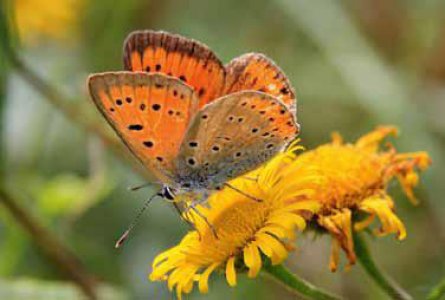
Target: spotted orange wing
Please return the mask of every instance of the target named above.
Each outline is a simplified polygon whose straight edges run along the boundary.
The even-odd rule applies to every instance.
[[[281,101],[289,108],[291,112],[296,113],[296,98],[295,93],[287,77],[281,69],[270,59],[264,55],[259,53],[247,53],[232,60],[226,67],[227,72],[225,85],[224,94],[228,94],[244,90],[254,90],[269,94],[275,97]]]
[[[160,74],[150,74],[142,72],[110,72],[108,73],[94,74],[89,79],[89,90],[95,104],[119,136],[139,160],[163,182],[167,183],[172,177],[172,160],[177,155],[182,140],[191,119],[197,113],[199,100],[191,88],[177,79]]]
[[[223,65],[213,52],[205,45],[195,40],[186,38],[181,36],[160,31],[136,31],[129,35],[124,44],[124,65],[126,70],[133,71],[143,71],[151,73],[156,72],[161,73],[178,78],[192,87],[196,92],[200,99],[200,108],[221,95],[225,79],[225,70]]]

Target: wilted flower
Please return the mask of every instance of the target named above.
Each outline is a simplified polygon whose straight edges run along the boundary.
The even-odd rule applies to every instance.
[[[395,233],[400,241],[406,237],[405,226],[394,212],[394,204],[392,199],[386,192],[388,183],[395,177],[400,183],[405,193],[412,202],[417,203],[412,188],[417,185],[419,179],[416,169],[425,170],[430,164],[430,158],[426,152],[404,153],[398,153],[389,143],[386,150],[379,149],[382,140],[389,135],[395,135],[398,131],[393,127],[379,127],[374,131],[362,137],[354,144],[344,144],[339,134],[334,134],[332,142],[301,154],[296,161],[295,165],[302,169],[318,169],[321,179],[313,198],[320,202],[321,208],[314,217],[317,223],[331,234],[333,238],[332,252],[330,262],[330,270],[335,271],[338,265],[340,246],[345,252],[350,264],[354,264],[356,257],[354,250],[352,235],[352,229],[360,230],[369,226],[377,216],[382,226],[374,231],[376,235],[384,235]],[[361,212],[368,216],[363,220],[357,221],[352,217]]]

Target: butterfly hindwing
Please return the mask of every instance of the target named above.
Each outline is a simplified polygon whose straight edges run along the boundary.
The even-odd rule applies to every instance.
[[[172,160],[177,154],[182,140],[191,119],[198,109],[199,100],[191,88],[177,79],[160,74],[151,74],[139,72],[111,72],[92,75],[89,79],[89,89],[95,104],[123,141],[135,155],[141,161],[161,180],[165,182],[171,177]]]
[[[243,91],[220,98],[204,107],[193,119],[188,131],[181,146],[179,155],[175,163],[179,181],[186,179],[199,182],[204,177],[210,188],[238,176],[251,170],[268,160],[292,140],[298,131],[298,126],[292,114],[287,107],[274,97],[264,93],[252,91]]]
[[[227,73],[224,94],[228,94],[243,90],[254,90],[266,93],[275,97],[281,101],[294,113],[296,112],[296,98],[294,90],[283,71],[270,59],[264,55],[259,53],[247,53],[232,60],[226,67]]]
[[[209,48],[201,43],[181,36],[160,31],[137,31],[130,34],[124,45],[124,61],[125,69],[131,71],[143,71],[151,73],[156,72],[161,73],[178,78],[193,87],[200,99],[200,107],[221,95],[225,79],[225,70],[223,64]]]

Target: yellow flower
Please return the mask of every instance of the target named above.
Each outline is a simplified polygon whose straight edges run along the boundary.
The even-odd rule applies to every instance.
[[[208,292],[208,277],[216,270],[223,270],[230,287],[237,284],[237,270],[242,270],[243,265],[247,266],[249,278],[256,277],[262,266],[262,255],[269,257],[273,265],[279,264],[285,259],[292,248],[289,243],[295,236],[295,229],[304,230],[306,223],[303,216],[311,215],[321,206],[315,201],[311,200],[312,190],[318,180],[314,172],[309,168],[302,169],[293,166],[296,157],[294,152],[301,147],[294,144],[285,153],[281,153],[264,166],[244,176],[229,182],[232,186],[255,198],[263,200],[258,202],[227,187],[211,196],[209,202],[211,208],[199,207],[200,211],[212,226],[208,226],[204,219],[195,214],[193,219],[197,230],[189,232],[178,245],[162,253],[155,258],[150,280],[167,280],[170,291],[175,288],[179,299],[183,293],[190,293],[196,281],[201,293]],[[218,237],[212,232],[212,228],[216,231]]]
[[[356,260],[352,236],[352,226],[356,230],[361,230],[369,226],[377,215],[381,223],[381,227],[374,232],[378,235],[384,235],[396,233],[399,240],[406,238],[406,231],[404,225],[394,212],[394,202],[386,192],[388,182],[395,177],[398,179],[405,193],[413,203],[417,202],[412,190],[419,180],[416,169],[425,170],[430,164],[430,158],[426,152],[404,153],[398,153],[390,144],[384,151],[378,149],[383,139],[389,135],[395,135],[398,131],[393,127],[381,127],[362,137],[354,144],[344,144],[340,135],[334,133],[332,143],[320,146],[314,150],[303,153],[296,161],[296,165],[303,169],[308,168],[317,168],[322,179],[312,198],[319,200],[322,206],[320,210],[314,217],[320,226],[326,229],[333,236],[333,245],[330,262],[330,270],[335,271],[338,265],[340,246],[345,252],[351,266]],[[363,221],[355,222],[353,216],[360,212],[368,215]]]
[[[73,35],[75,21],[76,22],[80,14],[81,1],[69,0],[47,0],[43,2],[38,0],[13,0],[15,17],[19,35],[27,42],[35,42],[36,38],[42,36],[51,38],[64,40]]]

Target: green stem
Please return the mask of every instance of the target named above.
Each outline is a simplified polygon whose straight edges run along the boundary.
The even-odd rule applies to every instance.
[[[427,298],[427,300],[438,300],[442,298],[445,294],[445,278],[439,282],[439,284],[432,289]]]
[[[316,287],[310,283],[300,278],[291,272],[281,264],[279,265],[273,266],[269,263],[265,263],[263,270],[278,282],[288,288],[288,290],[294,293],[297,293],[305,298],[309,299],[324,300],[337,300],[342,298],[330,294]]]
[[[410,300],[413,298],[392,279],[385,274],[379,268],[374,261],[363,237],[358,233],[354,231],[354,246],[357,257],[362,266],[368,274],[373,280],[391,299],[404,300]]]

